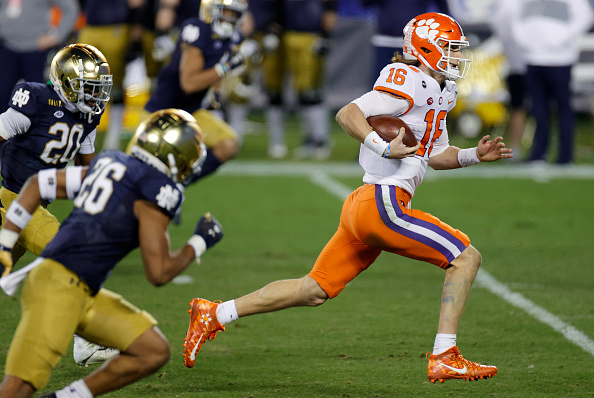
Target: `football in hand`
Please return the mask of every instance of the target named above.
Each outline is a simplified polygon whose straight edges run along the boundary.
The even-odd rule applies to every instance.
[[[413,147],[417,144],[417,140],[411,128],[398,117],[390,115],[376,115],[366,118],[369,124],[383,140],[389,143],[397,136],[401,127],[404,127],[405,131],[403,139],[403,144],[408,147]]]

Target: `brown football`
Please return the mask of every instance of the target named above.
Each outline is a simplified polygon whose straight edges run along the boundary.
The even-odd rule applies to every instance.
[[[391,115],[376,115],[366,118],[369,124],[383,140],[389,143],[397,136],[401,127],[405,127],[405,133],[403,140],[404,145],[410,147],[417,145],[417,140],[411,128],[403,121],[398,117]]]

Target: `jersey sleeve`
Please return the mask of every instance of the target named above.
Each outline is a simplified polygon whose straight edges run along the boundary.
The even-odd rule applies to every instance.
[[[355,104],[360,108],[366,118],[375,115],[387,114],[399,116],[405,113],[409,108],[409,101],[400,97],[396,97],[376,91],[371,91],[352,101]]]
[[[81,144],[79,151],[80,154],[91,154],[95,153],[95,144],[96,134],[97,130],[95,128],[91,133],[90,132]]]
[[[195,19],[191,19],[184,22],[181,28],[180,32],[180,41],[202,49],[208,41],[209,39],[207,32],[203,32],[204,28],[199,25]]]
[[[27,116],[31,117],[38,113],[40,103],[44,99],[39,97],[37,90],[26,82],[24,83],[18,84],[14,87],[9,104],[10,107]]]
[[[417,75],[421,72],[417,68],[401,63],[393,63],[386,66],[381,72],[374,86],[374,90],[380,92],[390,95],[396,98],[406,99],[409,103],[409,107],[404,113],[408,113],[414,105]]]
[[[142,197],[158,206],[169,218],[173,219],[180,210],[184,199],[183,191],[169,178],[162,173],[154,169],[155,174],[139,181],[139,185]]]

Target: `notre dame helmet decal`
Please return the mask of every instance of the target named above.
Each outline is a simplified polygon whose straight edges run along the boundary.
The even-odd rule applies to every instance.
[[[150,164],[171,177],[177,182],[186,185],[193,175],[199,173],[206,157],[206,148],[203,142],[203,133],[201,128],[194,117],[186,111],[175,109],[164,109],[153,113],[139,125],[127,148],[127,153],[145,162]]]
[[[96,48],[90,45],[78,43],[66,46],[53,57],[50,68],[50,80],[60,95],[62,99],[76,106],[79,111],[92,115],[102,113],[110,98],[113,81],[108,62],[102,53]]]

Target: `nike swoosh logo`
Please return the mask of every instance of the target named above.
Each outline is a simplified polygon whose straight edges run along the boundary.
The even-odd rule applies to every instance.
[[[372,141],[377,144],[378,144],[378,143],[374,138]]]
[[[462,368],[456,368],[449,366],[445,364],[441,364],[444,366],[451,370],[452,370],[458,373],[463,374],[467,373],[467,367],[465,366]]]
[[[453,100],[451,100],[447,102],[449,103],[447,104],[451,104],[453,101]]]
[[[203,333],[198,340],[194,348],[191,353],[190,358],[193,362],[195,359],[195,355],[202,337],[204,333]],[[446,366],[448,365],[443,365]]]

